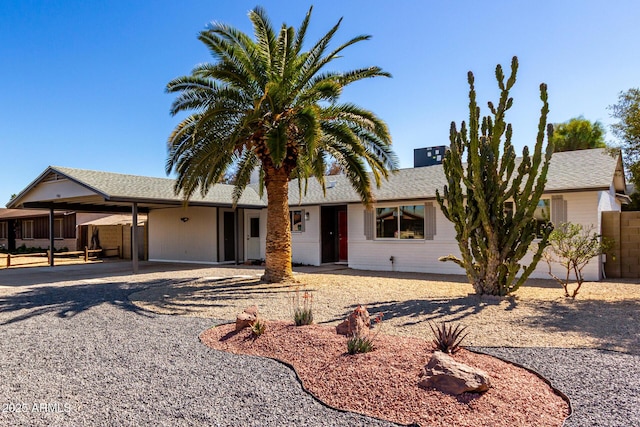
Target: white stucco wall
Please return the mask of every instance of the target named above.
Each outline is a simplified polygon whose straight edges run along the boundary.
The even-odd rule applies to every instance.
[[[449,254],[460,255],[455,238],[455,231],[453,226],[442,214],[439,208],[436,209],[436,222],[437,232],[433,240],[406,240],[386,239],[366,240],[364,232],[364,207],[360,204],[353,204],[348,206],[348,215],[349,227],[348,231],[349,251],[349,267],[356,269],[388,271],[421,272],[426,272],[442,274],[462,274],[463,272],[456,264],[439,262],[438,257]],[[413,202],[379,203],[375,207],[395,206],[399,204],[421,204],[425,201],[412,201]],[[389,260],[392,255],[394,259],[393,263]]]
[[[320,224],[320,206],[307,206],[301,207],[291,206],[289,210],[303,210],[309,214],[309,220],[305,220],[305,230],[302,232],[292,232],[292,262],[308,265],[321,265],[321,247]]]
[[[56,200],[60,198],[68,198],[77,197],[96,196],[96,193],[78,184],[66,179],[61,179],[61,180],[49,182],[41,182],[27,194],[25,196],[21,201],[22,203],[34,201],[39,201]]]
[[[456,256],[460,254],[455,237],[455,230],[452,224],[445,218],[435,200],[436,210],[436,234],[433,240],[406,240],[386,239],[366,240],[364,233],[364,207],[359,204],[348,205],[349,237],[349,266],[355,269],[389,271],[420,272],[442,274],[465,274],[463,270],[454,263],[437,261],[439,257],[451,254]],[[567,203],[567,221],[575,223],[579,223],[586,227],[593,225],[599,227],[600,215],[599,202],[602,198],[598,192],[577,192],[561,194]],[[600,280],[600,261],[595,259],[585,268],[584,273],[587,280]],[[541,260],[531,277],[549,278],[547,264]],[[375,207],[395,206],[405,204],[420,204],[425,201],[416,201],[406,202],[400,201],[392,203],[380,203]],[[562,269],[554,267],[554,272],[560,273]],[[528,264],[530,257],[526,257],[524,262]],[[552,198],[549,194],[542,198]],[[393,255],[394,263],[389,260]],[[607,206],[601,205],[602,210]]]
[[[150,211],[148,218],[149,261],[168,261],[202,263],[217,263],[217,257],[216,208],[191,207],[181,208],[158,209]],[[182,217],[190,218],[187,222],[180,221]]]

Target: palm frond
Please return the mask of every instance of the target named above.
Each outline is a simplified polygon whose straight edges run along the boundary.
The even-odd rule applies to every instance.
[[[257,42],[258,47],[257,52],[258,56],[261,57],[263,62],[266,66],[265,73],[269,76],[273,64],[272,62],[276,48],[276,38],[275,33],[267,16],[265,11],[262,7],[258,6],[249,13],[249,17],[253,24],[254,32]]]
[[[232,195],[234,208],[235,207],[246,187],[249,183],[253,172],[260,162],[253,150],[245,150],[237,164],[236,181]]]

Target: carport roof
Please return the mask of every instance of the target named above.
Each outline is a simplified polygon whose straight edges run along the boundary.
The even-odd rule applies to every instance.
[[[15,198],[8,203],[8,207],[69,209],[79,211],[99,211],[124,212],[130,210],[131,203],[138,203],[141,212],[156,207],[164,207],[183,204],[183,197],[174,193],[174,179],[132,175],[55,166],[50,166]],[[29,200],[29,194],[39,186],[45,183],[69,181],[87,190],[92,196],[75,197],[58,194],[35,201]],[[191,197],[188,205],[199,206],[232,206],[233,185],[219,184],[211,188],[205,197],[198,192]],[[238,207],[261,206],[265,205],[253,188],[247,187],[238,203]]]

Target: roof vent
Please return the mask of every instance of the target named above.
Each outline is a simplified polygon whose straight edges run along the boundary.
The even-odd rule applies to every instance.
[[[326,188],[328,189],[333,188],[336,186],[337,181],[335,180],[329,180],[326,184]]]
[[[43,179],[42,178],[42,182],[48,182],[57,181],[61,179],[57,173],[51,172]]]

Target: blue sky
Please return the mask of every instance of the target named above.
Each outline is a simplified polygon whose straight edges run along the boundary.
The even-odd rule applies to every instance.
[[[0,205],[24,188],[49,165],[54,165],[165,177],[166,138],[179,120],[168,114],[173,97],[163,91],[170,79],[189,73],[194,65],[211,60],[196,36],[211,21],[225,22],[250,33],[247,12],[259,3],[266,8],[275,27],[283,22],[297,27],[311,3],[299,1],[128,0],[3,0],[0,4],[0,78],[4,85],[0,97]],[[496,63],[507,67],[513,54],[520,60],[518,80],[512,94],[516,103],[507,118],[514,125],[514,142],[519,151],[534,140],[540,107],[538,84],[549,84],[550,122],[562,122],[579,115],[608,124],[613,122],[606,107],[616,102],[618,92],[640,86],[640,56],[638,52],[640,5],[637,1],[430,1],[324,0],[315,2],[308,41],[314,41],[343,16],[343,24],[335,40],[339,43],[359,34],[370,34],[374,37],[347,50],[335,66],[344,70],[377,64],[394,75],[392,79],[365,80],[346,90],[343,99],[371,109],[388,122],[402,167],[412,167],[414,148],[447,144],[450,122],[467,119],[467,71],[474,71],[480,105],[497,98],[497,87],[493,75]]]

